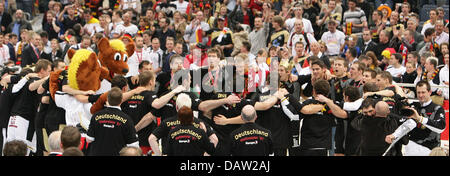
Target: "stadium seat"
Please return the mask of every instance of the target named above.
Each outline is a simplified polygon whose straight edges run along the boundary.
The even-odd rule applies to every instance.
[[[429,11],[433,9],[436,9],[437,7],[436,5],[428,4],[427,4],[423,6],[424,7],[420,9],[420,15],[419,13],[420,19],[420,21],[427,21],[429,18]]]
[[[437,6],[441,6],[448,5],[448,0],[436,0],[436,2]]]

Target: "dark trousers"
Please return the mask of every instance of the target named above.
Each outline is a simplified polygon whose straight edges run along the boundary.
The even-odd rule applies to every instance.
[[[300,151],[300,155],[298,156],[328,156],[328,150],[326,149],[319,149],[315,150],[305,149],[301,149]]]

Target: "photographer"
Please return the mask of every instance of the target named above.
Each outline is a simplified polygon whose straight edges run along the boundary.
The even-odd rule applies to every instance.
[[[431,88],[430,84],[426,81],[422,80],[416,84],[416,91],[419,102],[413,104],[412,108],[408,108],[414,113],[407,117],[416,121],[417,127],[412,130],[409,134],[409,143],[405,147],[404,156],[428,156],[433,148],[440,146],[440,135],[444,130],[446,126],[444,111],[442,107],[432,102],[431,97]],[[386,136],[386,141],[390,143],[396,138],[393,134]]]

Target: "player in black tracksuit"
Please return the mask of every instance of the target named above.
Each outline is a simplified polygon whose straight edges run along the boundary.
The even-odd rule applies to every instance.
[[[119,151],[126,146],[138,146],[138,140],[135,129],[133,121],[128,115],[121,111],[119,106],[122,100],[122,91],[118,88],[112,88],[108,95],[108,100],[109,106],[99,111],[92,116],[87,135],[88,142],[92,143],[89,146],[88,155],[93,156],[115,156],[119,155]]]
[[[33,71],[29,69],[25,69],[20,73],[21,74],[8,76],[9,78],[9,82],[7,86],[8,87],[2,87],[2,89],[0,89],[0,120],[0,133],[2,134],[0,137],[0,144],[3,144],[3,141],[6,140],[6,130],[8,125],[9,117],[10,119],[12,105],[13,105],[15,100],[16,94],[12,94],[12,87],[22,79],[27,74],[32,72]],[[0,151],[3,151],[3,145],[0,146]]]
[[[180,125],[169,131],[168,138],[167,156],[203,156],[206,151],[209,154],[213,154],[215,149],[214,143],[211,143],[204,129],[199,128],[194,126],[193,122],[194,120],[193,113],[191,109],[185,106],[184,106],[178,110],[178,118]]]
[[[250,105],[246,105],[242,110],[241,117],[245,123],[239,128],[233,131],[230,136],[230,152],[232,156],[267,156],[273,153],[272,135],[270,131],[254,123],[257,117],[256,112],[254,107]]]
[[[317,80],[313,86],[313,95],[314,99],[305,100],[301,105],[294,97],[290,97],[287,101],[293,106],[295,110],[293,113],[300,113],[300,119],[303,119],[302,125],[300,129],[301,138],[300,141],[300,156],[324,156],[328,155],[328,150],[331,149],[331,130],[333,125],[335,125],[334,117],[347,118],[346,112],[344,111],[331,100],[325,97],[328,93],[330,86],[328,82],[324,80]]]
[[[280,99],[276,104],[269,109],[264,111],[257,111],[258,118],[257,118],[255,123],[268,130],[272,133],[273,139],[273,151],[275,156],[286,156],[287,152],[287,149],[293,145],[292,133],[291,128],[291,119],[283,112]],[[254,100],[259,102],[263,102],[265,100],[270,97],[270,91],[268,90],[262,93],[259,92],[254,94]],[[295,121],[298,122],[298,120]]]
[[[249,122],[244,124],[239,128],[233,131],[230,136],[231,143],[230,152],[232,156],[267,156],[273,153],[273,143],[272,138],[271,131],[264,128],[260,126],[253,122]]]

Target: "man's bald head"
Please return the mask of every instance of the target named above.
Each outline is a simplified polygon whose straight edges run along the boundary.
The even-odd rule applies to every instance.
[[[382,101],[379,101],[376,105],[375,107],[376,115],[374,116],[379,117],[387,117],[390,112],[389,107],[389,106],[386,102]]]
[[[247,105],[243,107],[241,114],[241,118],[246,122],[253,122],[255,121],[257,116],[254,107],[250,105]]]

